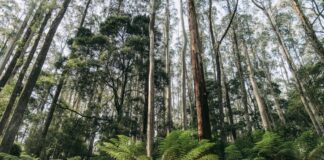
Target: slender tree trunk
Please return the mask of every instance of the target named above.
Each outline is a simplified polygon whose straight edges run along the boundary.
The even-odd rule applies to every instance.
[[[171,79],[170,68],[171,66],[169,48],[169,38],[170,20],[169,1],[170,0],[166,0],[165,15],[165,20],[164,43],[165,51],[164,49],[165,59],[165,72],[168,80],[167,84],[164,89],[164,101],[166,112],[166,121],[167,119],[166,126],[166,130],[167,134],[171,132],[172,126],[171,107]]]
[[[240,53],[239,52],[238,41],[236,33],[236,31],[233,26],[232,28],[232,32],[233,32],[232,38],[234,42],[233,45],[234,48],[233,51],[236,56],[236,65],[238,70],[238,74],[240,83],[241,96],[241,100],[243,104],[244,112],[244,118],[246,122],[246,127],[248,131],[248,134],[251,134],[252,132],[252,127],[248,110],[248,100],[246,86],[245,86],[243,70],[241,62],[242,62]]]
[[[258,108],[260,113],[263,128],[267,131],[271,131],[272,130],[270,121],[269,120],[269,116],[267,112],[267,107],[266,109],[265,103],[261,95],[260,90],[258,87],[257,83],[255,79],[254,69],[253,69],[248,53],[248,49],[246,45],[244,39],[243,42],[243,46],[245,51],[244,52],[246,57],[248,72],[249,70],[249,78],[253,89],[253,93],[256,99]]]
[[[185,30],[183,14],[183,4],[182,0],[180,0],[180,20],[182,31],[183,44],[181,51],[181,67],[182,65],[181,72],[181,94],[182,116],[182,128],[185,129],[187,128],[187,117],[186,112],[187,108],[186,103],[186,60],[187,42],[187,35]]]
[[[38,32],[38,35],[35,40],[32,48],[28,56],[26,61],[23,66],[23,67],[18,76],[18,78],[15,85],[11,95],[5,111],[2,117],[1,116],[0,127],[0,134],[1,136],[3,132],[11,113],[15,103],[16,99],[19,95],[23,87],[23,80],[26,74],[27,70],[30,65],[34,55],[37,49],[38,44],[42,36],[42,34],[48,21],[51,16],[52,10],[46,14],[46,15],[42,23]]]
[[[273,31],[276,35],[278,42],[279,45],[281,49],[281,54],[288,64],[290,70],[296,83],[296,86],[298,91],[300,95],[301,100],[305,108],[305,109],[309,116],[317,133],[320,135],[324,135],[324,129],[323,124],[322,124],[315,106],[314,105],[311,101],[311,99],[309,98],[304,85],[303,83],[298,76],[297,71],[297,69],[292,59],[280,33],[278,28],[275,23],[272,19],[270,14],[268,13],[266,9],[259,6],[258,6],[264,13],[268,19],[269,22]]]
[[[147,141],[146,149],[147,153],[147,157],[152,158],[153,153],[154,123],[154,74],[154,47],[155,41],[154,43],[155,37],[154,31],[155,21],[155,15],[156,7],[155,0],[150,0],[150,12],[149,33],[150,42],[149,59],[149,65],[148,90],[148,113],[147,132],[147,137],[146,141]]]
[[[270,92],[274,99],[274,103],[276,111],[279,117],[281,123],[284,127],[286,125],[286,121],[284,115],[284,114],[280,106],[279,99],[279,98],[275,92],[272,84],[271,74],[269,68],[268,64],[265,64],[264,69],[265,67],[266,74],[266,78],[270,87]]]
[[[320,56],[323,61],[324,59],[324,49],[323,44],[318,38],[315,32],[311,23],[302,10],[302,9],[299,3],[298,4],[298,0],[291,0],[291,1],[293,8],[301,21],[307,37],[308,37],[308,39],[311,43],[316,53]]]
[[[143,116],[142,131],[142,137],[144,141],[145,137],[145,136],[147,132],[147,128],[148,116],[148,75],[145,80],[144,87],[144,101]]]
[[[34,9],[32,6],[31,8],[28,12],[18,31],[13,40],[10,44],[6,51],[3,59],[0,64],[0,76],[1,76],[5,69],[6,65],[8,62],[11,55],[15,48],[18,43],[17,43],[22,35],[24,31],[27,26],[30,19],[33,13]],[[0,90],[1,92],[1,88],[0,86]]]
[[[223,104],[222,85],[222,81],[221,77],[222,75],[221,70],[220,57],[220,53],[219,49],[220,45],[220,41],[217,45],[216,43],[214,35],[212,20],[212,0],[209,0],[209,12],[208,16],[209,22],[209,29],[212,45],[215,56],[216,65],[217,77],[216,81],[218,102],[219,116],[220,129],[221,145],[221,156],[220,154],[221,159],[225,159],[225,146],[226,138],[224,122],[224,111]]]
[[[191,58],[193,77],[194,81],[195,95],[195,103],[197,115],[198,135],[199,140],[206,139],[211,139],[211,130],[209,117],[209,113],[207,97],[207,93],[205,85],[204,72],[202,58],[201,45],[198,29],[197,19],[194,0],[188,0],[189,18],[190,39],[191,41]]]
[[[85,19],[90,5],[91,1],[92,0],[88,0],[87,2],[83,13],[81,19],[79,26],[79,28],[83,27],[84,25]]]
[[[24,54],[28,47],[34,35],[34,31],[33,28],[38,28],[39,21],[40,22],[43,18],[43,13],[44,11],[42,7],[45,4],[41,3],[36,12],[32,20],[22,38],[21,43],[20,42],[15,53],[12,57],[11,60],[8,65],[7,69],[4,73],[0,80],[0,90],[1,92],[1,88],[5,86],[6,82],[7,83],[11,76],[13,76],[12,74],[15,69],[17,65],[18,59],[23,59]]]
[[[13,144],[14,140],[14,138],[17,134],[20,126],[23,120],[23,117],[25,112],[27,108],[27,105],[33,89],[40,74],[43,65],[47,55],[49,49],[57,29],[60,23],[63,18],[66,11],[71,0],[64,0],[63,5],[61,9],[58,14],[53,21],[46,37],[45,40],[44,44],[38,56],[25,86],[17,103],[17,105],[12,117],[11,122],[10,120],[8,128],[6,131],[3,137],[3,139],[0,145],[0,151],[3,152],[8,153],[10,150]]]
[[[44,150],[46,138],[48,131],[52,121],[55,110],[57,105],[62,88],[64,84],[64,79],[63,75],[60,79],[58,84],[53,98],[52,103],[49,109],[49,111],[46,118],[45,122],[44,127],[41,132],[41,134],[38,151],[36,151],[36,155],[37,157],[40,156],[43,160],[46,155],[45,150]],[[61,73],[64,74],[66,73]]]
[[[237,135],[235,127],[233,114],[230,100],[229,91],[229,87],[227,79],[225,75],[224,68],[223,64],[222,57],[220,57],[221,65],[221,70],[222,74],[221,75],[225,96],[226,106],[228,110],[230,126],[232,135],[234,140],[235,141],[237,137]]]

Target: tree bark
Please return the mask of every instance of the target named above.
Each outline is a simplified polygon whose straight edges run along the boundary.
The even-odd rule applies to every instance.
[[[170,68],[171,66],[169,48],[169,38],[170,20],[170,15],[169,4],[169,0],[166,0],[165,15],[164,41],[164,45],[165,63],[165,71],[167,78],[168,81],[167,84],[164,89],[164,101],[166,113],[166,132],[167,134],[171,132],[172,127],[171,108],[171,79]]]
[[[25,86],[17,103],[17,105],[12,117],[11,122],[10,120],[8,128],[6,131],[3,137],[3,139],[0,145],[0,151],[3,152],[8,153],[13,145],[14,139],[18,132],[20,126],[23,120],[23,117],[28,105],[28,101],[31,95],[33,89],[40,74],[43,65],[47,55],[49,49],[57,29],[60,23],[63,18],[66,11],[71,0],[64,0],[63,5],[61,9],[56,17],[53,21],[46,37],[45,40],[44,44],[38,56],[31,72]]]
[[[302,10],[302,9],[299,3],[298,4],[298,0],[291,0],[292,6],[302,23],[304,29],[309,41],[311,42],[312,46],[317,54],[321,57],[322,60],[324,60],[324,49],[323,44],[318,38],[315,32],[311,23]]]
[[[205,85],[204,72],[202,58],[201,45],[198,29],[197,19],[195,7],[194,0],[188,0],[189,18],[190,39],[191,41],[191,58],[193,77],[194,81],[195,99],[195,103],[197,115],[198,137],[199,140],[206,139],[211,139],[211,130],[210,126],[209,113],[207,97],[207,93]]]
[[[183,4],[182,0],[180,0],[180,20],[182,31],[183,45],[181,49],[181,67],[182,65],[181,72],[181,95],[182,117],[182,128],[185,129],[187,128],[187,117],[186,112],[187,108],[186,103],[186,60],[187,42],[187,35],[185,30],[183,14]]]
[[[154,31],[155,21],[156,7],[155,0],[150,0],[150,13],[149,32],[150,45],[149,54],[149,68],[148,87],[148,111],[147,130],[147,137],[146,141],[147,141],[146,149],[147,153],[147,157],[152,158],[153,152],[154,129],[154,80],[154,49],[155,41],[154,43],[155,37]]]
[[[265,103],[262,97],[256,81],[255,78],[254,70],[251,63],[250,58],[248,54],[248,49],[244,40],[243,41],[244,53],[245,53],[247,65],[248,70],[249,74],[249,78],[253,89],[253,93],[256,99],[258,108],[260,113],[263,128],[267,131],[271,131],[272,129],[271,124],[269,120],[269,116],[267,112],[267,107],[266,109]]]
[[[52,10],[50,10],[46,15],[42,23],[38,32],[38,34],[35,40],[31,50],[18,76],[18,78],[15,85],[9,100],[7,105],[6,109],[1,118],[0,125],[0,134],[1,136],[3,132],[6,125],[8,121],[16,100],[16,99],[19,95],[23,87],[23,80],[30,65],[35,53],[37,49],[38,44],[41,38],[44,31],[46,25],[48,21],[51,16]]]

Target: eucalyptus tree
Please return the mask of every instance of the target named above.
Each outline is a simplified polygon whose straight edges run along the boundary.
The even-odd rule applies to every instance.
[[[297,68],[292,58],[280,32],[276,23],[273,19],[273,17],[271,11],[271,7],[270,9],[270,13],[268,8],[266,8],[264,4],[254,0],[252,0],[253,3],[260,9],[261,9],[267,18],[267,19],[270,24],[272,30],[275,34],[278,41],[278,43],[281,49],[281,52],[282,56],[286,61],[292,74],[296,84],[295,84],[300,96],[302,102],[305,108],[305,109],[309,116],[317,133],[322,136],[324,132],[324,128],[322,123],[321,122],[320,117],[316,110],[316,106],[315,105],[311,100],[309,93],[307,93],[304,82],[303,82],[297,74]]]
[[[193,0],[188,0],[189,22],[189,26],[191,46],[191,60],[192,70],[194,82],[195,104],[197,114],[197,118],[198,136],[199,140],[206,139],[211,139],[211,130],[209,116],[209,112],[207,98],[207,93],[205,84],[204,71],[202,57],[202,51],[198,27],[195,3]]]
[[[148,87],[148,112],[147,117],[148,115],[147,124],[147,128],[146,149],[147,157],[152,157],[153,155],[153,148],[154,128],[154,79],[154,48],[155,44],[154,40],[155,40],[154,28],[155,24],[156,8],[156,1],[154,0],[150,0],[150,12],[149,31],[149,36],[150,42],[149,47],[150,45],[149,54],[149,68]]]
[[[184,23],[183,12],[183,2],[184,1],[180,0],[179,10],[180,14],[180,19],[182,34],[183,42],[182,40],[181,56],[181,94],[182,98],[181,96],[182,118],[182,125],[183,129],[186,129],[187,125],[187,117],[186,112],[187,114],[186,95],[186,60],[187,42],[188,44],[187,36]]]
[[[321,58],[323,61],[324,57],[324,48],[323,44],[319,39],[316,34],[313,28],[313,26],[309,19],[306,16],[303,11],[301,6],[298,1],[299,0],[291,0],[291,4],[292,6],[299,18],[302,23],[304,29],[307,37],[315,51]]]
[[[65,0],[60,11],[59,11],[57,15],[53,21],[46,37],[42,48],[38,56],[31,72],[18,101],[15,109],[11,119],[8,125],[10,125],[9,126],[4,135],[2,141],[0,145],[0,151],[7,153],[9,152],[13,144],[16,135],[23,120],[24,113],[27,109],[27,105],[33,89],[40,74],[43,65],[47,55],[49,49],[54,36],[59,25],[64,16],[65,13],[71,0]]]

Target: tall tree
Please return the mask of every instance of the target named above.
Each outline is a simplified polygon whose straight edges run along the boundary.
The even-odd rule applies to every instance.
[[[187,108],[186,103],[186,60],[187,42],[187,36],[184,23],[183,12],[183,4],[182,0],[180,0],[180,19],[182,34],[183,42],[181,50],[181,89],[181,99],[182,117],[182,128],[185,129],[186,129],[187,125],[187,117],[186,112]]]
[[[37,49],[38,44],[40,40],[45,29],[45,27],[47,23],[50,18],[52,13],[52,9],[50,9],[46,15],[41,25],[37,34],[38,34],[36,38],[29,54],[18,76],[16,83],[12,92],[4,113],[3,114],[1,118],[0,125],[0,134],[1,136],[3,132],[8,121],[16,100],[16,99],[19,95],[22,89],[23,85],[23,81],[27,72],[28,69],[31,63],[35,53]]]
[[[9,62],[8,66],[3,75],[0,79],[0,90],[1,92],[1,88],[5,86],[9,79],[11,77],[15,67],[17,66],[18,60],[23,58],[24,54],[28,47],[35,33],[33,28],[38,28],[39,22],[42,20],[44,12],[44,6],[43,6],[46,1],[42,1],[42,2],[38,8],[32,20],[23,36],[23,37],[17,47],[16,51],[13,55],[10,62]]]
[[[71,0],[64,0],[62,7],[53,21],[45,39],[43,46],[36,60],[32,70],[26,83],[19,99],[17,103],[16,108],[9,123],[9,126],[4,135],[2,141],[0,145],[0,151],[3,152],[8,153],[10,150],[13,144],[16,135],[17,135],[19,128],[22,123],[24,114],[27,108],[29,99],[40,73],[48,52],[52,41],[59,25],[64,16],[65,13]]]
[[[172,124],[171,109],[172,108],[171,103],[171,75],[170,71],[171,63],[170,58],[169,43],[170,35],[169,37],[170,27],[170,17],[169,0],[166,0],[165,15],[164,37],[164,45],[165,63],[165,72],[168,80],[167,84],[164,89],[164,91],[165,103],[164,101],[166,112],[166,132],[168,133],[170,132],[172,128]]]
[[[147,132],[147,136],[146,140],[147,142],[146,147],[147,157],[152,157],[153,153],[154,123],[154,51],[155,41],[154,43],[155,37],[154,30],[155,22],[156,8],[156,4],[155,0],[150,0],[150,13],[149,32],[149,37],[150,41],[149,48],[149,68],[148,87],[148,107]]]
[[[305,109],[309,116],[317,133],[320,135],[324,135],[324,127],[322,123],[321,122],[319,114],[316,110],[315,106],[311,100],[307,92],[303,82],[302,82],[297,73],[297,68],[292,58],[281,34],[278,27],[271,14],[264,5],[263,3],[260,3],[254,0],[252,0],[253,3],[260,9],[261,9],[267,18],[267,19],[270,24],[272,30],[275,34],[278,41],[279,47],[281,48],[281,52],[282,56],[286,61],[288,64],[290,70],[295,81],[296,87],[299,93],[300,97]]]
[[[191,56],[192,70],[194,82],[195,101],[195,105],[197,114],[197,118],[198,136],[199,140],[206,139],[211,139],[211,129],[210,125],[209,112],[207,98],[207,93],[205,84],[203,64],[200,38],[198,28],[197,18],[195,4],[194,0],[188,0],[189,20],[189,26],[191,46]]]
[[[324,48],[323,44],[319,39],[316,34],[313,28],[313,26],[312,24],[306,16],[303,11],[301,6],[298,1],[299,0],[291,0],[292,6],[302,23],[304,29],[309,41],[310,41],[312,46],[317,54],[320,56],[323,61],[324,57]]]
[[[27,26],[29,21],[33,14],[35,6],[31,6],[31,7],[25,17],[19,29],[14,38],[11,42],[9,46],[5,52],[4,58],[2,59],[0,69],[0,76],[4,71],[7,64],[11,55],[15,48],[18,43],[19,40]],[[1,88],[0,86],[0,90],[1,92]]]
[[[257,84],[255,77],[255,72],[250,59],[248,49],[245,40],[242,40],[243,42],[244,51],[246,59],[248,72],[249,72],[249,77],[250,81],[253,91],[253,93],[257,102],[257,104],[260,114],[263,128],[267,131],[271,131],[272,130],[271,125],[269,118],[268,111],[267,113],[267,108],[265,104],[264,100],[262,97],[261,92]]]

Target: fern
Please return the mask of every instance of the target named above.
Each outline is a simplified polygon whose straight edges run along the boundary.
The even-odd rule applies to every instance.
[[[203,140],[199,142],[197,141],[195,132],[191,130],[186,130],[188,131],[174,131],[172,132],[160,143],[159,148],[160,153],[162,156],[162,160],[213,160],[217,160],[218,156],[213,154],[209,154],[210,149],[216,145],[206,140]]]
[[[263,136],[261,141],[257,142],[254,148],[253,149],[257,152],[259,156],[270,159],[297,159],[298,155],[296,151],[295,149],[294,151],[293,143],[288,141],[289,142],[284,142],[283,140],[278,134],[270,132],[265,132],[265,133]]]
[[[133,140],[130,138],[126,136],[122,135],[118,135],[117,138],[113,138],[108,142],[104,142],[103,144],[99,145],[99,149],[117,160],[145,160],[149,159],[145,156],[145,148],[144,143]]]

